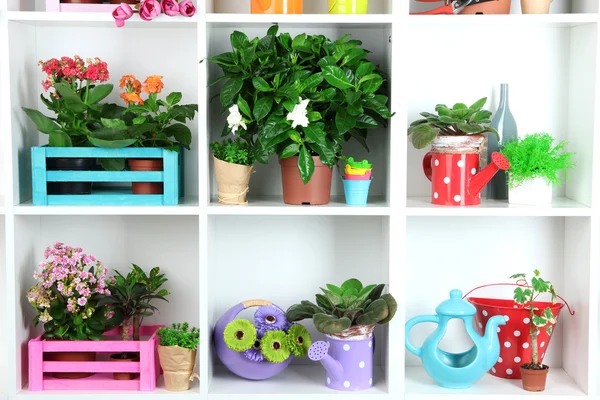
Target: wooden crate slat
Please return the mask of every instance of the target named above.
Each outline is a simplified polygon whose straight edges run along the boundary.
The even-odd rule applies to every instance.
[[[116,194],[93,194],[89,195],[51,195],[47,196],[47,205],[54,206],[72,205],[79,206],[105,206],[109,205],[136,206],[149,206],[164,205],[163,196],[159,194],[155,195]]]
[[[46,151],[46,157],[51,158],[161,158],[163,155],[163,148],[121,148],[115,149],[91,147],[45,147]]]
[[[49,182],[162,182],[164,179],[164,175],[162,171],[47,171],[46,176],[46,180]]]
[[[140,390],[140,383],[139,379],[127,380],[114,380],[112,373],[108,374],[104,373],[105,374],[95,374],[89,377],[81,379],[58,379],[51,377],[45,378],[43,384],[43,390],[55,390],[80,391],[93,390],[138,391]]]
[[[140,372],[140,362],[95,361],[96,362],[72,362],[50,361],[45,361],[43,364],[43,371],[46,372],[111,372]]]

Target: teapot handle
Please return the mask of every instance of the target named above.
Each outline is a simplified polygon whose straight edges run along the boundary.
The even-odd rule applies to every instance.
[[[439,324],[439,317],[436,315],[422,315],[413,318],[406,322],[405,329],[405,345],[408,350],[413,354],[421,358],[422,350],[420,347],[416,347],[410,342],[409,335],[410,330],[416,325],[421,323],[430,322],[434,323]]]

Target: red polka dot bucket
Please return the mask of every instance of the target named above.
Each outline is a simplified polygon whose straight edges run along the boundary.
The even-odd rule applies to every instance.
[[[529,310],[511,300],[475,297],[468,297],[467,300],[476,308],[475,323],[475,328],[479,334],[483,335],[488,321],[492,316],[504,316],[507,324],[498,328],[498,335],[501,348],[500,355],[494,367],[488,373],[501,378],[512,379],[521,379],[520,365],[531,362],[532,353],[529,328],[530,316]],[[551,338],[546,329],[542,328],[538,330],[539,361],[542,363]],[[546,307],[550,308],[558,323],[559,315],[564,303],[539,302],[535,301],[534,305],[537,309],[536,314],[541,315]],[[482,286],[467,293],[466,298],[471,292],[486,286]],[[496,284],[501,285],[515,285],[513,284]],[[570,309],[570,313],[575,314]]]

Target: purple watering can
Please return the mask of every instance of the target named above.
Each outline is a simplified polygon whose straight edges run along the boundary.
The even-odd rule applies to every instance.
[[[373,335],[374,325],[363,326],[359,325],[350,328],[336,335],[326,335],[328,342],[320,341],[316,342],[310,347],[308,355],[311,360],[320,361],[326,370],[326,386],[332,389],[343,391],[361,391],[373,387],[373,356],[375,345],[375,339]]]

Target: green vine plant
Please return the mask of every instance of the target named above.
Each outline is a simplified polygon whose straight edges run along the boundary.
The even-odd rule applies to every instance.
[[[195,327],[190,328],[189,323],[185,322],[183,323],[173,323],[171,327],[165,327],[158,329],[157,334],[161,341],[160,346],[177,346],[191,350],[196,350],[199,344],[199,329]]]
[[[220,160],[230,163],[247,166],[251,166],[255,161],[251,147],[248,143],[238,138],[234,140],[228,139],[221,142],[215,142],[211,143],[210,147],[215,157]]]
[[[575,165],[573,161],[574,153],[564,151],[568,143],[564,141],[560,141],[557,145],[554,145],[554,139],[549,133],[536,133],[504,143],[501,152],[507,158],[510,163],[508,178],[509,187],[514,188],[523,184],[524,182],[538,178],[544,178],[548,184],[555,186],[560,184],[567,180],[567,170],[572,169]]]
[[[546,307],[543,312],[538,315],[535,312],[540,310],[534,306],[535,300],[542,294],[549,293],[552,297],[552,304],[556,304],[557,300],[557,296],[553,284],[541,278],[540,271],[536,269],[530,285],[524,273],[516,274],[510,277],[513,279],[517,279],[525,283],[525,288],[519,286],[514,291],[514,299],[517,304],[522,305],[530,312],[529,323],[530,338],[532,353],[532,360],[530,364],[523,365],[525,369],[541,370],[549,368],[541,364],[539,360],[538,334],[538,330],[545,328],[550,337],[553,331],[553,325],[557,323],[550,307]]]

